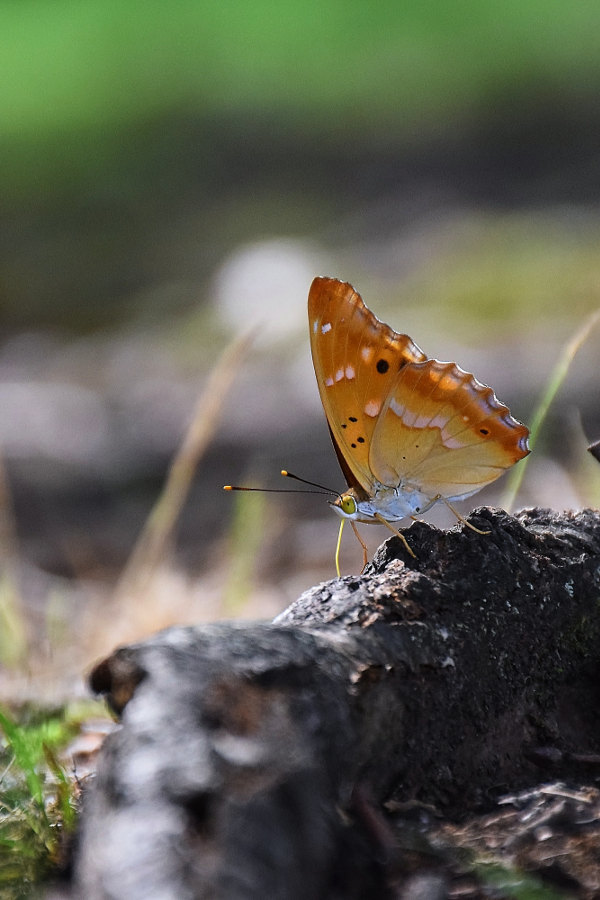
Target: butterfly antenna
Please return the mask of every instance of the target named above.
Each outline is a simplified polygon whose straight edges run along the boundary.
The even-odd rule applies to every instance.
[[[249,487],[243,486],[225,485],[222,490],[229,491],[240,491],[268,493],[284,493],[321,494],[321,495],[330,493],[329,491],[325,492],[320,490],[310,491],[312,490],[288,489],[269,488]]]
[[[285,470],[281,470],[282,475],[293,479],[314,488],[318,490],[287,489],[275,488],[266,488],[226,485],[222,488],[227,491],[249,491],[262,492],[285,493],[301,493],[324,494],[328,495],[339,496],[337,492],[327,488],[317,483],[304,479]]]
[[[287,477],[299,482],[319,489],[319,491],[335,496],[339,496],[338,492],[328,488],[318,483],[313,482],[296,475],[282,468],[280,475]]]

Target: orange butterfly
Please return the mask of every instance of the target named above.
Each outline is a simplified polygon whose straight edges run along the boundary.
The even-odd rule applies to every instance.
[[[310,289],[308,303],[311,350],[319,390],[335,450],[349,489],[330,504],[342,518],[336,553],[336,565],[339,576],[339,552],[343,522],[349,518],[366,554],[366,547],[356,531],[354,522],[381,522],[401,537],[413,557],[405,537],[390,524],[430,509],[439,500],[446,503],[467,498],[499,477],[503,472],[528,453],[528,429],[512,417],[507,407],[498,401],[492,390],[453,363],[428,358],[408,336],[397,333],[374,316],[351,285],[329,277],[315,277]]]

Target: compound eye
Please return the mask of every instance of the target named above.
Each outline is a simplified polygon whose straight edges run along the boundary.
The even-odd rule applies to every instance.
[[[355,499],[351,495],[347,494],[341,496],[340,501],[340,506],[343,512],[348,515],[353,515],[357,509]]]

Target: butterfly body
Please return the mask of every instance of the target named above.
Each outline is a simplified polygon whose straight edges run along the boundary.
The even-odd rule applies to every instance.
[[[425,511],[439,500],[451,501],[467,498],[492,481],[529,452],[527,445],[528,429],[511,416],[507,407],[496,399],[494,392],[455,364],[428,358],[409,336],[396,332],[375,317],[352,286],[337,279],[318,277],[310,288],[308,308],[312,354],[319,390],[336,453],[349,488],[332,505],[340,516],[362,522],[394,522]]]
[[[377,516],[383,517],[386,521],[395,522],[425,511],[432,505],[432,498],[428,498],[420,491],[412,486],[400,482],[397,487],[388,487],[384,485],[376,485],[372,498],[362,496],[355,488],[350,488],[338,499],[330,504],[339,515],[363,523],[368,523],[378,521]],[[355,508],[354,512],[348,512],[342,507],[341,502],[343,498],[350,498],[354,500]]]

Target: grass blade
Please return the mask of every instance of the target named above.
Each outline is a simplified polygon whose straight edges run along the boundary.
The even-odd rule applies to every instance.
[[[538,436],[552,402],[565,379],[571,365],[577,353],[586,341],[594,327],[600,320],[600,308],[589,316],[566,344],[550,376],[547,386],[540,399],[534,413],[530,430],[529,446],[532,451],[537,443]],[[520,465],[513,468],[507,480],[507,486],[503,498],[502,505],[506,510],[510,510],[520,489],[530,456],[522,461]]]

